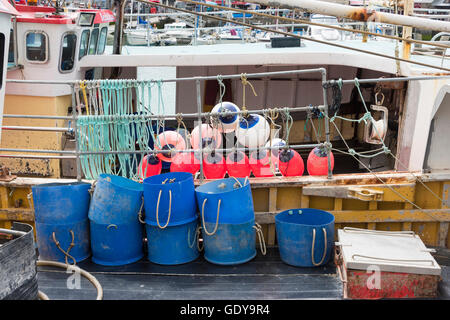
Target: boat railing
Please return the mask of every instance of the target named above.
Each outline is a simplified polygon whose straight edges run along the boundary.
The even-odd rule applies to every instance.
[[[81,158],[91,155],[102,155],[139,154],[143,156],[150,153],[167,153],[167,150],[133,150],[125,151],[121,150],[101,151],[82,151],[79,147],[79,138],[77,134],[78,123],[81,117],[87,117],[78,111],[81,107],[77,104],[76,91],[81,82],[88,87],[98,80],[84,81],[56,81],[7,79],[8,83],[44,84],[51,85],[69,85],[72,89],[72,115],[68,116],[36,115],[4,114],[3,118],[41,119],[64,120],[71,122],[67,127],[61,127],[2,126],[2,130],[13,130],[72,133],[75,138],[75,150],[49,150],[14,148],[0,148],[0,157],[7,158],[42,159],[75,159],[76,163],[77,181],[82,179]],[[180,117],[204,123],[203,119],[209,119],[220,116],[238,114],[242,116],[250,113],[264,115],[270,114],[270,110],[278,112],[285,116],[297,112],[312,112],[312,110],[318,110],[327,116],[328,112],[327,101],[327,90],[322,86],[324,103],[319,106],[286,107],[284,108],[249,110],[244,109],[238,112],[228,112],[223,113],[203,112],[201,90],[201,81],[214,80],[238,79],[267,78],[278,76],[295,75],[309,73],[320,73],[322,85],[327,81],[326,68],[314,68],[316,69],[292,70],[258,73],[206,76],[157,80],[123,80],[129,85],[153,82],[155,83],[182,82],[188,81],[195,82],[196,89],[197,113],[161,114],[147,114],[138,116],[131,114],[114,115],[111,119],[115,121],[129,121],[138,117],[147,121],[154,119],[162,121],[171,120],[176,120]],[[311,149],[318,146],[327,148],[328,161],[330,161],[330,148],[331,148],[328,116],[324,121],[326,137],[325,141],[311,144],[302,144],[290,145],[289,148],[298,149]],[[256,148],[248,148],[240,147],[213,149],[216,152],[271,150],[286,148],[285,146],[263,146]],[[204,180],[203,171],[203,156],[208,150],[203,148],[200,135],[199,149],[186,149],[180,150],[172,149],[171,152],[199,152],[200,160],[200,181]],[[332,178],[332,170],[329,164],[328,178]],[[113,82],[122,80],[108,80]]]
[[[163,114],[154,114],[148,113],[140,115],[130,114],[106,115],[97,115],[93,117],[109,119],[110,123],[118,122],[132,124],[131,120],[147,121],[154,119],[161,121],[185,119],[192,119],[204,124],[203,118],[210,122],[212,117],[227,116],[237,114],[243,116],[250,113],[267,116],[273,112],[277,112],[287,119],[290,113],[305,112],[312,119],[312,114],[319,112],[323,117],[325,132],[324,141],[320,141],[317,135],[317,143],[289,145],[289,135],[284,137],[287,145],[279,146],[263,146],[256,148],[241,147],[209,149],[203,147],[200,134],[199,139],[199,149],[171,149],[172,152],[198,152],[200,159],[200,181],[204,180],[203,171],[203,157],[207,152],[253,151],[270,150],[290,148],[295,149],[311,149],[317,147],[325,148],[329,162],[332,147],[330,140],[330,124],[333,119],[328,116],[327,89],[335,85],[343,86],[361,84],[425,80],[450,79],[450,75],[363,79],[335,80],[327,80],[327,73],[325,68],[316,68],[314,69],[292,70],[259,73],[193,77],[157,80],[106,80],[109,84],[122,81],[126,88],[151,83],[183,82],[188,81],[195,83],[197,104],[197,112],[193,113]],[[319,81],[322,87],[323,95],[323,104],[314,106],[308,106],[250,110],[244,108],[237,112],[203,112],[201,88],[201,81],[218,80],[220,85],[222,80],[231,79],[240,79],[245,86],[244,79],[265,79],[280,76],[293,76],[306,73],[318,73],[322,75]],[[50,127],[15,126],[2,126],[2,130],[42,131],[53,132],[66,132],[74,134],[75,140],[75,150],[50,150],[11,148],[0,148],[1,158],[48,159],[75,159],[76,163],[77,180],[81,180],[82,176],[81,158],[91,155],[139,155],[143,156],[150,153],[167,153],[167,150],[115,150],[89,151],[80,149],[77,131],[79,120],[89,118],[80,111],[81,107],[75,95],[81,93],[76,91],[82,83],[87,87],[96,88],[97,82],[102,80],[78,81],[60,81],[28,80],[8,79],[7,83],[45,84],[52,85],[69,85],[72,89],[72,116],[4,114],[3,118],[41,119],[66,120],[74,123],[64,127],[60,126]],[[332,169],[329,163],[327,179],[332,179]]]

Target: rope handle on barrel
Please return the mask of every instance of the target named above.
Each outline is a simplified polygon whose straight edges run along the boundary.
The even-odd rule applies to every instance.
[[[260,247],[261,253],[264,255],[266,255],[267,249],[266,251],[266,246],[262,229],[261,225],[255,222],[255,225],[252,227],[255,229],[258,236]]]
[[[193,248],[194,244],[197,243],[197,247],[198,251],[202,251],[203,249],[203,247],[200,247],[199,238],[200,238],[201,230],[201,226],[198,226],[196,229],[195,234],[196,234],[191,244],[190,241],[190,228],[188,231],[188,242],[189,248]]]
[[[65,256],[65,261],[67,265],[69,265],[68,260],[68,258],[70,258],[74,261],[73,265],[76,265],[76,261],[74,257],[69,254],[70,251],[75,244],[74,241],[74,233],[71,229],[69,232],[70,232],[72,239],[71,243],[68,248],[67,251],[65,251],[61,248],[60,243],[56,238],[55,232],[52,233],[52,237],[57,247]]]
[[[166,224],[163,226],[160,225],[159,220],[159,208],[160,200],[162,192],[162,188],[159,193],[158,198],[156,209],[156,218],[157,224],[160,229],[162,229],[166,228],[169,224],[169,223],[171,215],[172,195],[171,190],[169,190],[169,212]]]
[[[219,216],[220,211],[221,199],[219,199],[218,204],[217,214],[215,226],[214,230],[210,233],[207,229],[205,224],[204,215],[204,209],[206,202],[209,199],[205,198],[202,205],[202,218],[203,228],[205,232],[208,236],[211,236],[215,234],[218,228]]]
[[[92,197],[96,186],[98,180],[96,180],[90,185],[92,186],[88,189],[88,193],[89,192],[91,197]]]
[[[313,229],[313,235],[312,246],[311,257],[312,263],[314,266],[318,266],[323,263],[324,260],[327,252],[327,236],[326,229],[324,228],[322,228],[324,235],[324,250],[322,258],[320,262],[318,263],[315,262],[314,258],[314,254],[316,231],[317,230]]]
[[[138,214],[138,219],[141,224],[145,224],[145,222],[142,218],[142,211],[144,204],[144,197],[142,197],[142,200],[140,208]]]

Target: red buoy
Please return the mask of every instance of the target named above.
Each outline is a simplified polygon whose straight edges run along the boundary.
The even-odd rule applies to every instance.
[[[251,173],[251,170],[248,157],[243,151],[239,151],[229,153],[226,159],[226,168],[230,177],[241,177],[239,178],[249,177]]]
[[[223,179],[226,173],[226,166],[224,157],[220,154],[215,152],[212,152],[204,157],[203,164],[203,172],[206,179]]]
[[[326,149],[322,147],[315,147],[309,154],[307,161],[307,170],[309,174],[314,176],[317,175],[328,175],[328,161]],[[334,168],[334,157],[332,152],[330,150],[331,170],[335,169]]]
[[[188,152],[190,153],[184,152],[183,153],[179,153],[174,157],[172,162],[170,166],[170,172],[188,172],[193,174],[194,176],[200,169],[200,162],[194,155],[194,153]]]
[[[261,150],[257,151],[253,151],[250,155],[249,161],[251,169],[255,177],[267,177],[274,176],[274,174],[270,166],[271,160],[271,153],[267,151],[269,150]],[[273,163],[272,164],[273,169],[275,165],[274,163]]]
[[[141,183],[145,178],[152,176],[160,174],[162,169],[162,163],[158,157],[152,154],[149,154],[144,156],[139,166],[138,172]]]
[[[304,163],[302,158],[298,152],[289,148],[288,150],[283,150],[279,152],[278,160],[278,167],[280,171],[283,176],[301,176],[304,171]]]

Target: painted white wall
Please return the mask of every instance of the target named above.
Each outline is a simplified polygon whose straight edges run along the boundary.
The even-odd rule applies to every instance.
[[[174,82],[161,83],[161,93],[156,85],[153,88],[149,103],[147,94],[144,98],[145,104],[150,106],[151,112],[155,114],[176,114],[176,88],[177,84]],[[176,67],[137,67],[137,80],[156,80],[173,79],[177,78]],[[161,94],[163,103],[160,103],[159,94]]]
[[[424,166],[433,170],[450,170],[450,149],[448,146],[448,140],[450,136],[450,95],[448,91],[440,101],[438,108],[433,117],[433,130],[430,131],[428,140],[429,144],[424,165]]]
[[[427,148],[429,131],[436,99],[441,89],[448,81],[444,79],[438,80],[410,81],[407,92],[405,108],[405,116],[401,132],[401,143],[399,147],[400,161],[407,166],[407,170],[414,171],[421,171],[423,168],[423,164]],[[406,170],[401,164],[398,168],[400,170]]]

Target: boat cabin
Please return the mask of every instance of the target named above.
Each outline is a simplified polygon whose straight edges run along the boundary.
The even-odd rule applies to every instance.
[[[29,5],[24,1],[14,4],[18,14],[14,20],[9,17],[8,24],[1,24],[2,28],[7,26],[7,39],[10,43],[8,57],[7,79],[12,80],[29,80],[70,81],[84,79],[91,79],[95,77],[93,68],[80,70],[80,62],[88,56],[104,54],[107,40],[109,24],[116,20],[112,11],[103,9],[91,9],[65,8],[49,6]],[[5,101],[4,114],[13,114],[66,116],[71,113],[72,92],[70,85],[36,84],[10,82],[4,87],[5,93]],[[65,136],[62,132],[20,131],[12,131],[11,126],[24,125],[23,119],[7,119],[3,122],[4,134],[1,141],[1,148],[27,148],[30,143],[39,148],[55,150],[62,147],[66,143]],[[21,159],[6,159],[1,163],[12,171],[21,174],[52,176],[57,176],[61,174],[59,160],[51,160],[31,159],[24,164]],[[34,119],[25,124],[32,126],[41,126],[46,127],[55,123],[50,120]]]
[[[109,23],[114,21],[114,15],[110,10],[84,9],[73,10],[44,6],[31,6],[24,4],[17,4],[16,7],[19,13],[15,23],[15,28],[11,30],[12,46],[10,46],[9,61],[10,66],[7,78],[14,79],[42,79],[42,72],[46,72],[46,79],[65,80],[79,79],[83,76],[79,72],[77,66],[79,61],[87,55],[103,54],[105,50]]]
[[[12,17],[16,16],[18,13],[11,5],[7,0],[0,0],[0,140],[1,138],[1,127],[4,104],[4,99],[6,83],[6,76],[9,65],[8,45],[10,42],[10,35],[11,23]]]

